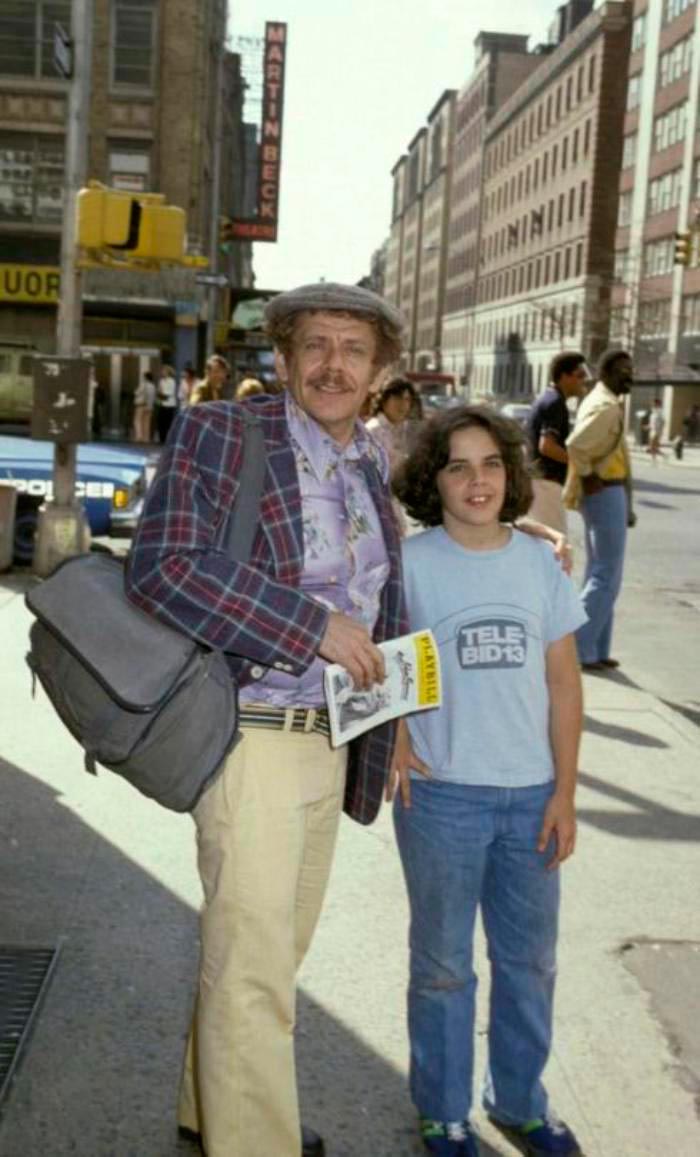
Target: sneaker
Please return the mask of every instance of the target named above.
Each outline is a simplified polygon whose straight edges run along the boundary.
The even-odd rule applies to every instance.
[[[515,1143],[527,1157],[580,1157],[581,1152],[577,1139],[570,1128],[550,1113],[544,1118],[537,1118],[518,1126],[507,1124],[490,1115],[488,1120],[508,1138]]]
[[[479,1151],[477,1141],[468,1121],[454,1122],[445,1122],[422,1118],[420,1122],[421,1138],[427,1151],[439,1157],[479,1157]]]

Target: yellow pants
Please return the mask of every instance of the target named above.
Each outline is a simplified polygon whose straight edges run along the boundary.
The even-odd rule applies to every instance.
[[[294,1055],[295,975],[308,947],[319,916],[331,866],[344,793],[346,749],[333,752],[326,738],[318,734],[243,728],[243,738],[226,763],[222,774],[195,807],[199,870],[204,891],[199,987],[186,1053],[178,1110],[179,1124],[201,1133],[207,1157],[300,1157],[301,1144]]]

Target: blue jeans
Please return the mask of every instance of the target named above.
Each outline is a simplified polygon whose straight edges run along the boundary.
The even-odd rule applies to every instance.
[[[538,853],[536,843],[553,783],[523,788],[479,787],[423,780],[412,782],[412,807],[406,810],[397,800],[394,815],[398,844],[408,890],[411,915],[408,1009],[411,1095],[420,1115],[436,1120],[455,1121],[467,1118],[472,1102],[476,976],[473,970],[473,937],[477,907],[481,907],[491,969],[489,1032],[489,1062],[484,1091],[484,1106],[505,1123],[521,1124],[547,1112],[547,1096],[540,1078],[550,1053],[559,901],[559,872],[544,870],[553,852]]]
[[[599,493],[583,497],[580,510],[585,526],[586,566],[581,597],[588,620],[576,633],[579,658],[582,663],[590,663],[609,658],[613,626],[614,605],[621,586],[626,542],[628,509],[625,486],[617,485],[604,488]]]

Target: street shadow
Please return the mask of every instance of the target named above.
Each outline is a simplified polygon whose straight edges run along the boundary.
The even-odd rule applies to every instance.
[[[586,714],[584,718],[584,731],[635,746],[667,749],[669,745],[657,737],[640,731],[636,729],[612,723],[603,722]]]
[[[634,482],[635,497],[641,493],[653,493],[661,495],[666,495],[695,496],[700,495],[700,490],[689,487],[682,487],[671,485],[665,482],[648,480],[635,477]]]
[[[68,1157],[197,1157],[197,1148],[177,1135],[174,1112],[181,1060],[195,982],[198,950],[197,912],[69,809],[57,792],[22,769],[0,757],[0,942],[62,947],[58,964],[0,1119],[0,1153],[5,1157]],[[417,1155],[421,1153],[404,1075],[302,992],[299,1001],[299,1082],[304,1118],[325,1134],[332,1157]],[[498,1150],[482,1144],[483,1157],[498,1157]]]
[[[643,796],[620,787],[584,771],[579,773],[578,780],[580,784],[621,803],[629,805],[635,811],[607,811],[581,807],[576,809],[579,822],[588,823],[621,838],[677,841],[682,842],[700,842],[700,814],[677,811],[652,801]]]
[[[668,503],[663,503],[647,499],[637,499],[635,502],[635,506],[641,506],[649,508],[664,510],[677,510],[678,507]]]

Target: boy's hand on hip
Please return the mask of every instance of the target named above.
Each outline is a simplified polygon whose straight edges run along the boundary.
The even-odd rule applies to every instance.
[[[338,612],[330,612],[326,629],[319,648],[319,655],[330,662],[342,665],[352,677],[355,687],[359,690],[367,690],[377,683],[382,683],[385,678],[385,667],[383,654],[371,639],[366,628],[350,617]]]
[[[410,738],[410,734],[405,720],[401,719],[398,724],[395,746],[386,785],[385,796],[387,802],[392,802],[398,784],[400,794],[403,806],[407,808],[411,807],[411,778],[410,773],[413,768],[428,779],[431,775],[429,767],[414,753]]]
[[[571,797],[561,795],[555,792],[547,805],[540,834],[538,838],[537,851],[544,854],[553,836],[555,841],[555,853],[547,865],[547,870],[554,870],[574,853],[576,842],[576,818],[574,801]]]

